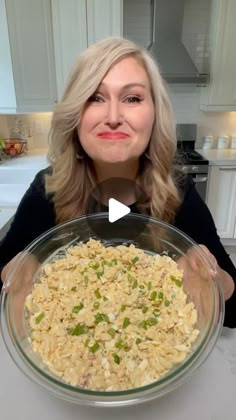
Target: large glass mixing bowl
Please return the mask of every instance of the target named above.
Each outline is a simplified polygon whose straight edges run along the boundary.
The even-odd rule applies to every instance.
[[[224,299],[217,274],[208,257],[201,248],[191,238],[172,226],[150,217],[131,213],[113,224],[108,221],[108,213],[98,213],[66,222],[48,231],[30,244],[18,258],[14,267],[8,275],[5,287],[1,295],[1,325],[2,335],[7,348],[13,360],[23,373],[36,383],[60,398],[77,403],[88,405],[115,406],[134,404],[160,397],[176,388],[191,376],[205,360],[210,353],[221,331],[224,315]],[[25,299],[32,289],[38,270],[53,256],[59,259],[67,247],[80,242],[86,243],[91,237],[111,246],[134,244],[148,253],[166,255],[170,256],[180,265],[184,272],[183,286],[189,300],[193,301],[198,313],[197,327],[200,332],[187,358],[154,383],[138,388],[121,391],[93,391],[69,385],[52,373],[40,357],[33,351],[28,338],[28,331],[25,320]]]

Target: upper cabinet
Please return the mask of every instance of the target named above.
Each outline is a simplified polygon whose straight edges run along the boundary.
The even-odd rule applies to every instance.
[[[88,42],[88,46],[96,42],[109,36],[121,36],[123,33],[123,2],[119,0],[87,0],[87,22]]]
[[[82,52],[90,45],[100,40],[109,36],[120,36],[122,33],[122,1],[118,0],[52,0],[52,15],[53,27],[54,45],[56,65],[56,74],[58,98],[60,98],[63,92],[69,74],[76,60]]]
[[[4,109],[6,113],[10,112],[16,108],[16,102],[14,81],[13,76],[11,56],[8,30],[6,14],[5,0],[0,0],[0,54],[0,108]]]
[[[52,111],[55,103],[60,99],[70,72],[77,58],[88,46],[100,39],[110,36],[120,36],[122,32],[122,0],[6,0],[0,0],[0,34],[1,38],[0,49],[1,58],[0,63],[0,113],[17,112],[35,112]]]
[[[14,78],[17,108],[18,112],[32,112],[38,110],[47,111],[53,107],[57,97],[56,89],[54,56],[50,1],[48,0],[6,0],[6,5],[8,28],[10,40],[11,57],[12,61]]]
[[[208,111],[236,111],[236,64],[236,27],[235,23],[236,9],[236,0],[212,0],[212,15],[211,38],[211,78],[209,86],[202,89],[201,98],[201,109]]]
[[[83,50],[84,51],[87,47],[88,43],[87,28],[87,7],[86,0],[51,0],[52,10],[52,21],[56,70],[57,94],[59,99],[61,98],[68,76],[76,60]]]

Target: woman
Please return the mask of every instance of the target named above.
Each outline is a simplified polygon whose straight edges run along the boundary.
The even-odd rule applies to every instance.
[[[174,159],[176,151],[175,125],[167,92],[157,66],[149,54],[128,40],[112,38],[100,42],[92,46],[81,55],[71,75],[61,102],[57,105],[53,115],[50,137],[49,159],[51,165],[49,169],[39,173],[22,199],[10,229],[0,246],[1,267],[7,264],[1,273],[3,282],[10,268],[14,263],[11,259],[40,234],[57,224],[88,212],[89,195],[96,184],[114,177],[120,177],[135,180],[141,185],[148,198],[148,212],[153,216],[173,224],[204,246],[215,265],[220,276],[226,302],[225,326],[236,327],[234,282],[236,278],[236,270],[225,251],[217,235],[213,220],[206,206],[199,197],[191,180],[177,177],[174,167]],[[123,198],[126,205],[134,203],[135,197],[132,191]],[[109,196],[109,191],[102,191],[105,195]]]

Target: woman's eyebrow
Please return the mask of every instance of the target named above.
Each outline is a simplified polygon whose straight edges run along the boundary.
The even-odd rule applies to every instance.
[[[125,85],[124,84],[121,88],[121,91],[124,91],[134,87],[141,87],[145,89],[148,87],[143,83],[137,82],[132,82],[134,83],[129,83]],[[107,84],[103,82],[100,85],[100,87],[107,87]]]

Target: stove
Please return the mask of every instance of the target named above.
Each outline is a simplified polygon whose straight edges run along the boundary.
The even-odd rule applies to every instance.
[[[206,192],[208,172],[208,168],[209,162],[199,152],[195,151],[195,147],[197,128],[197,124],[177,124],[176,128],[177,138],[177,153],[178,159],[181,163],[183,171],[191,176],[196,185],[196,188],[199,194],[204,201],[206,200]]]

